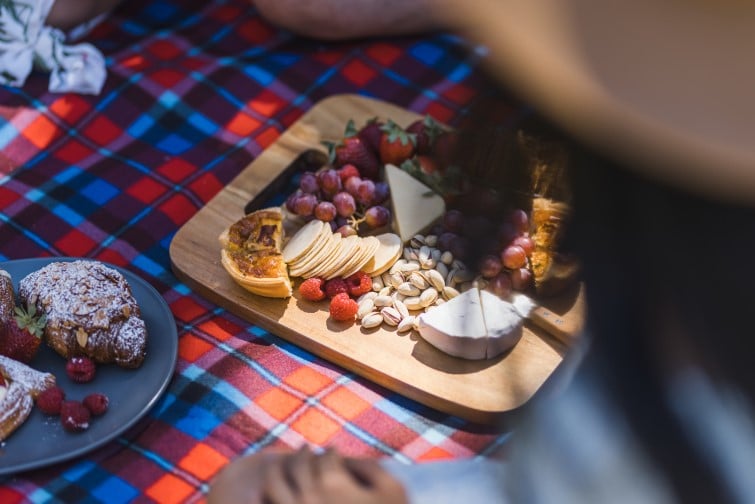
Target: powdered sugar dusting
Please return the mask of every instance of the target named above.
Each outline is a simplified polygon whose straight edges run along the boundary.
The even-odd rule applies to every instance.
[[[0,441],[5,439],[9,435],[28,418],[33,406],[33,401],[27,390],[21,385],[12,381],[7,388],[5,397],[0,402]]]
[[[47,343],[65,358],[77,355],[86,355],[100,363],[115,363],[121,366],[131,368],[140,366],[146,353],[146,326],[141,317],[140,310],[127,281],[120,272],[97,261],[80,260],[69,262],[54,262],[28,275],[19,282],[18,294],[22,302],[34,305],[48,317],[45,335]]]
[[[39,371],[21,362],[2,355],[0,355],[0,374],[17,383],[26,389],[34,398],[42,391],[56,383],[55,377],[50,373]]]

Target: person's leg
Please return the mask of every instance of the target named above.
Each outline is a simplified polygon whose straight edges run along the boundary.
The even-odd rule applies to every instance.
[[[328,40],[340,40],[365,37],[412,34],[439,28],[428,0],[312,0],[308,1],[294,0],[252,0],[261,16],[270,22],[304,36]]]
[[[47,18],[46,23],[51,26],[67,31],[81,24],[94,19],[98,16],[111,10],[117,6],[122,0],[56,0],[53,5]]]

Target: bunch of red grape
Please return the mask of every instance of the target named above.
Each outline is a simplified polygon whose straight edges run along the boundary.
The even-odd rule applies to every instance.
[[[458,209],[449,209],[444,215],[436,230],[439,234],[438,245],[441,250],[448,250],[456,257],[464,261],[477,252],[474,258],[480,275],[488,281],[488,289],[502,297],[507,297],[513,291],[526,291],[532,286],[532,275],[529,267],[529,258],[534,249],[534,243],[529,235],[529,216],[524,210],[516,209],[506,213],[503,222],[496,224],[490,217],[482,215],[466,215]]]
[[[307,171],[301,174],[298,188],[286,200],[287,211],[306,219],[317,219],[329,223],[333,231],[346,236],[358,234],[362,223],[370,229],[376,229],[387,225],[391,219],[391,212],[386,206],[389,199],[389,188],[386,182],[363,178],[357,168],[351,164],[347,164],[337,169],[327,166],[317,172]]]

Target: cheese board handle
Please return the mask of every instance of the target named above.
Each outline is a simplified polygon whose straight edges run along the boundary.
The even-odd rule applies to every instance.
[[[559,340],[565,343],[572,343],[581,330],[581,326],[542,306],[537,306],[529,313],[529,319],[536,325]]]

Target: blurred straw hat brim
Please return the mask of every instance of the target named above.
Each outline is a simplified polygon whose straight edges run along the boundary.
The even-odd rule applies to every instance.
[[[755,5],[755,1],[709,0],[438,0],[443,22],[469,39],[487,47],[490,71],[548,118],[586,144],[652,176],[704,195],[736,202],[755,203]]]

